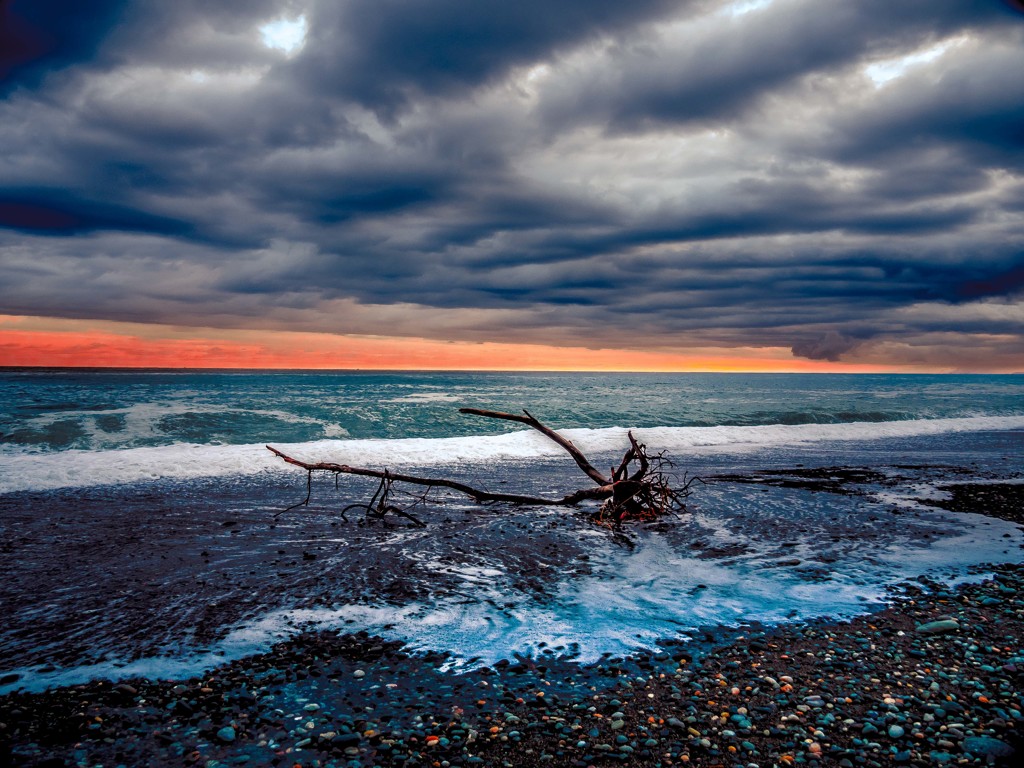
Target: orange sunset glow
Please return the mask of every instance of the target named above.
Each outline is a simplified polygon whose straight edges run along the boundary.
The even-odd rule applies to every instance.
[[[1024,370],[1024,259],[1020,250],[1022,85],[1005,73],[1024,70],[1024,17],[1019,1],[916,3],[883,19],[871,4],[843,3],[841,14],[788,0],[638,1],[492,4],[462,0],[154,4],[101,0],[100,6],[56,0],[13,0],[0,6],[0,364],[10,366],[446,370],[1016,373]]]
[[[794,358],[786,348],[708,348],[682,353],[501,343],[446,342],[428,339],[249,330],[198,329],[128,323],[18,317],[0,317],[0,366],[88,367],[303,369],[592,371],[650,371],[877,372],[895,370],[887,366],[840,364]]]

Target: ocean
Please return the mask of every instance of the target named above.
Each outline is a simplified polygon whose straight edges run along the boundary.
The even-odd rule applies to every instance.
[[[932,579],[947,583],[983,576],[989,563],[1021,562],[1024,537],[1012,522],[942,509],[952,483],[1024,481],[1024,377],[989,375],[860,375],[40,370],[0,369],[0,681],[0,691],[134,675],[181,676],[254,652],[306,628],[364,630],[447,656],[455,667],[551,653],[586,661],[670,642],[685,643],[717,628],[853,615],[877,608],[909,581]],[[372,496],[374,483],[351,477],[314,479],[310,504],[282,513],[306,494],[306,474],[269,454],[267,443],[300,458],[452,478],[501,491],[561,495],[590,483],[558,446],[519,425],[458,414],[459,407],[529,412],[572,439],[599,467],[618,463],[629,431],[673,460],[680,475],[700,477],[682,515],[617,531],[592,525],[584,510],[474,505],[463,498],[431,499],[415,507],[424,529],[400,519],[365,520],[359,511],[342,520],[339,509]]]

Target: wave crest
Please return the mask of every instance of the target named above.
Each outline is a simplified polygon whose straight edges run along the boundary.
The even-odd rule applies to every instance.
[[[251,475],[282,469],[262,444],[234,445],[174,444],[162,446],[96,451],[73,450],[44,454],[8,447],[0,454],[0,493],[196,478]],[[982,416],[976,417],[884,422],[753,426],[661,427],[632,430],[639,440],[682,460],[695,453],[728,452],[750,453],[774,447],[835,441],[874,440],[960,433],[1024,429],[1024,416]],[[526,460],[560,455],[562,450],[538,433],[528,430],[495,435],[441,438],[326,440],[301,443],[274,443],[290,454],[308,461],[329,461],[371,466],[443,466]],[[595,457],[619,453],[626,442],[627,427],[560,430],[584,452]]]

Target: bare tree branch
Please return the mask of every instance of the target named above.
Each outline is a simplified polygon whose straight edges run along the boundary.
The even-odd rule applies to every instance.
[[[389,478],[393,481],[416,485],[451,489],[468,496],[481,503],[498,502],[526,505],[571,506],[586,500],[601,500],[612,496],[611,485],[594,488],[579,490],[557,499],[517,494],[495,493],[473,487],[463,483],[445,478],[429,478],[393,473],[387,470],[377,470],[325,462],[308,463],[292,457],[267,444],[266,448],[286,462],[310,471],[323,471],[335,473],[380,478]]]
[[[608,485],[611,481],[597,470],[576,447],[571,441],[541,423],[524,409],[525,417],[514,414],[470,408],[460,408],[458,412],[474,415],[523,423],[539,431],[568,452],[584,472],[599,485]]]
[[[380,482],[369,503],[349,504],[340,514],[352,509],[364,509],[369,517],[382,518],[389,512],[405,517],[421,527],[425,525],[405,509],[390,502],[394,482],[427,488],[412,505],[423,503],[432,489],[444,489],[464,495],[482,504],[498,503],[539,506],[574,506],[584,501],[604,501],[594,519],[601,523],[617,525],[628,519],[653,519],[684,508],[683,500],[690,494],[690,487],[698,478],[684,478],[683,487],[673,489],[667,470],[674,466],[663,454],[649,455],[645,446],[637,441],[632,432],[627,433],[630,445],[618,467],[613,467],[609,478],[600,473],[573,443],[545,425],[524,410],[522,415],[462,407],[462,413],[522,423],[542,433],[570,454],[580,469],[598,485],[578,490],[557,498],[529,495],[491,492],[448,478],[430,478],[328,462],[308,462],[292,457],[269,445],[267,449],[287,463],[300,467],[308,473],[306,499],[282,512],[309,504],[312,486],[312,472],[319,471],[334,473],[336,481],[341,474],[378,478]],[[631,475],[629,470],[635,464],[636,468]]]

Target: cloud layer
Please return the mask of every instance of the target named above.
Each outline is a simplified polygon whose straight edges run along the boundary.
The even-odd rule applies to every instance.
[[[826,8],[811,0],[485,2],[481,0],[210,0],[97,2],[85,17],[71,2],[11,0],[0,12],[0,313],[231,328],[259,328],[676,351],[700,346],[784,347],[809,360],[925,363],[940,368],[1024,369],[1024,77],[1024,12],[1005,0],[873,0]],[[267,45],[261,27],[302,18],[306,37],[290,51]]]

